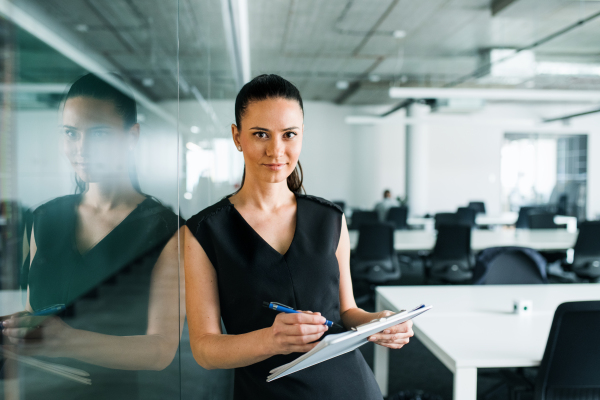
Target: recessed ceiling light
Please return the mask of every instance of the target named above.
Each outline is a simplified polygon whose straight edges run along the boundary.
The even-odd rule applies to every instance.
[[[378,75],[372,74],[374,75],[369,75],[369,80],[372,82],[379,82],[381,79],[382,78]]]
[[[344,90],[348,89],[349,85],[349,82],[344,80],[341,80],[336,82],[336,88],[340,90]]]
[[[195,134],[196,134],[200,132],[200,128],[197,126],[191,126],[190,129],[191,132]]]
[[[399,39],[406,37],[406,31],[402,30],[394,30],[392,34],[394,38]]]
[[[75,26],[75,29],[80,32],[88,32],[89,28],[88,25],[84,24],[79,24]]]
[[[188,192],[185,192],[183,196],[185,199],[190,200],[192,199],[192,193]]]
[[[142,80],[142,84],[146,87],[150,87],[154,85],[154,83],[155,83],[153,78],[145,78]]]

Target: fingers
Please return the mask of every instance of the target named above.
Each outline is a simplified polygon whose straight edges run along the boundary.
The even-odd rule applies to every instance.
[[[285,325],[282,330],[284,334],[292,336],[301,336],[315,334],[319,333],[323,333],[328,330],[328,327],[325,325],[295,324],[297,325]]]
[[[41,329],[19,328],[6,328],[2,330],[2,334],[7,337],[11,339],[37,339],[41,338]]]
[[[326,319],[319,314],[321,313],[315,313],[311,314],[304,312],[300,313],[288,314],[281,313],[277,315],[276,319],[278,319],[285,324],[291,325],[300,324],[305,324],[322,325],[325,323]]]
[[[411,337],[413,334],[412,328],[413,324],[412,321],[406,321],[404,323],[392,326],[393,327],[388,328],[383,331],[384,334],[407,333],[409,333]]]
[[[380,343],[393,343],[408,344],[410,336],[406,334],[398,333],[400,334],[377,334],[369,336],[369,341]]]
[[[16,328],[23,327],[27,328],[36,327],[42,324],[48,317],[32,316],[16,317],[14,316],[2,322],[3,328]]]

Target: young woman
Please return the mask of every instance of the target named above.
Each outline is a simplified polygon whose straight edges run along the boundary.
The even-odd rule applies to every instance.
[[[24,354],[75,359],[87,363],[79,365],[71,359],[62,362],[90,371],[93,384],[90,388],[74,382],[68,391],[64,385],[59,391],[44,391],[45,398],[79,398],[93,394],[94,398],[129,399],[137,390],[137,375],[108,370],[161,370],[170,364],[176,352],[184,309],[179,296],[179,271],[177,235],[179,220],[173,212],[141,192],[133,166],[133,151],[140,133],[134,98],[124,94],[90,73],[78,79],[69,89],[63,107],[61,132],[64,153],[74,170],[79,193],[57,198],[34,210],[30,247],[26,311],[4,319],[2,334]],[[84,320],[93,325],[95,330],[73,318],[70,326],[59,316],[49,318],[33,317],[28,314],[60,303],[69,306],[123,269],[134,266],[146,284],[139,294],[147,293],[148,299],[141,307],[131,302],[117,305],[114,309],[101,309],[99,322],[89,313]],[[103,368],[94,368],[90,363]]]
[[[326,331],[325,318],[349,328],[388,315],[389,310],[374,315],[356,307],[352,291],[350,272],[350,243],[344,216],[339,208],[326,200],[301,194],[303,189],[299,160],[303,136],[303,102],[296,87],[278,75],[260,75],[244,86],[236,98],[235,108],[236,124],[232,126],[233,141],[246,160],[241,190],[188,219],[185,235],[186,302],[192,352],[197,362],[205,368],[235,368],[234,399],[381,399],[382,395],[369,368],[358,349],[346,354],[272,382],[265,382],[270,370],[294,359],[313,348]],[[413,334],[411,322],[406,322],[371,337],[370,341],[392,348],[401,348]],[[305,312],[300,314],[278,314],[262,306],[262,301],[282,303]],[[228,333],[221,332],[221,317]]]

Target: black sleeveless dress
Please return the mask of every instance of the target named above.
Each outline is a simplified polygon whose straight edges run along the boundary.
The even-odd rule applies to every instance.
[[[297,204],[296,230],[291,244],[284,256],[270,246],[245,220],[228,199],[224,199],[189,219],[187,225],[207,254],[217,273],[221,315],[228,334],[242,334],[269,327],[273,324],[276,313],[262,306],[263,301],[283,303],[296,309],[317,311],[331,321],[341,324],[339,297],[339,266],[335,255],[341,231],[342,211],[332,203],[317,197],[296,194]],[[235,370],[234,399],[352,399],[370,400],[383,398],[373,374],[359,351],[355,350],[351,352],[271,382],[265,382],[270,370],[298,358],[301,353],[274,356],[252,365]]]

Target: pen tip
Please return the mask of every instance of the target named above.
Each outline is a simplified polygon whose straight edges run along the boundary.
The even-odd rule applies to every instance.
[[[263,301],[263,306],[268,308],[270,304],[269,302]]]

